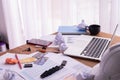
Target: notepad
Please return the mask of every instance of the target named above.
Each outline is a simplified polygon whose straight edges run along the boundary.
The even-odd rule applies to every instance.
[[[59,26],[58,31],[59,32],[60,32],[64,35],[74,35],[87,34],[86,30],[80,30],[75,26]]]

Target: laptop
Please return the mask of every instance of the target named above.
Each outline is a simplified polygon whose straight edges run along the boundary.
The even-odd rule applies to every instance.
[[[66,55],[78,57],[89,59],[100,61],[102,56],[107,48],[108,48],[113,40],[114,37],[118,26],[117,24],[116,27],[113,33],[111,38],[106,38],[94,36],[84,35],[63,35],[63,36],[65,40],[65,42],[68,47],[65,51],[64,54]]]

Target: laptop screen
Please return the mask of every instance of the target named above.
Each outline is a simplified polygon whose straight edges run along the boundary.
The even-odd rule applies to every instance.
[[[111,44],[113,40],[117,30],[118,26],[118,24],[117,24],[114,31],[112,35],[111,40],[108,47],[110,47]]]

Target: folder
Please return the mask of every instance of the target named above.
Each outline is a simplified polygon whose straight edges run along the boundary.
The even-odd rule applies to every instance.
[[[87,34],[86,30],[78,30],[80,29],[75,26],[59,26],[58,31],[59,32],[60,32],[64,35],[74,35]]]

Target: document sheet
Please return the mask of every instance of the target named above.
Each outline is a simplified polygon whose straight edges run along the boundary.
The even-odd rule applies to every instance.
[[[27,68],[22,70],[21,73],[26,79],[31,80],[63,80],[65,77],[74,73],[82,72],[86,72],[86,73],[91,71],[91,68],[71,58],[67,56],[65,56],[62,54],[49,53],[47,54],[43,57],[48,57],[48,59],[45,63],[45,64],[41,66],[39,65],[35,65],[31,68]],[[54,73],[49,76],[42,79],[40,77],[41,74],[47,70],[49,70],[49,69],[58,65],[60,65],[63,60],[66,60],[67,62],[66,66],[62,69]]]
[[[5,59],[8,57],[14,58],[15,56],[15,54],[8,53],[2,56],[0,56],[0,71],[2,71],[4,69],[8,69],[14,71],[15,71],[21,75],[26,79],[24,80],[63,80],[66,76],[80,72],[87,73],[91,72],[92,69],[89,67],[75,60],[68,56],[66,56],[62,54],[57,54],[48,52],[44,57],[48,58],[46,62],[42,65],[33,64],[35,63],[33,62],[32,61],[33,66],[29,68],[24,68],[23,65],[25,64],[22,64],[22,68],[23,66],[22,70],[20,69],[19,68],[18,64],[13,65],[9,65],[5,64]],[[66,59],[67,63],[63,68],[56,72],[42,79],[40,77],[41,74],[47,70],[51,69],[53,67],[61,65],[61,64],[64,59],[65,61]],[[19,59],[28,58],[26,57],[31,57],[37,53],[36,51],[35,53],[28,55],[22,54],[18,54]],[[1,77],[4,74],[0,74]]]
[[[12,70],[16,71],[20,70],[18,64],[11,65],[7,64],[5,64],[6,57],[7,58],[15,58],[15,54],[13,53],[7,53],[1,56],[0,57],[0,68],[8,69],[12,69]],[[31,57],[37,53],[36,51],[35,53],[31,54],[17,54],[19,59],[22,59]],[[23,63],[22,66],[23,68]]]

